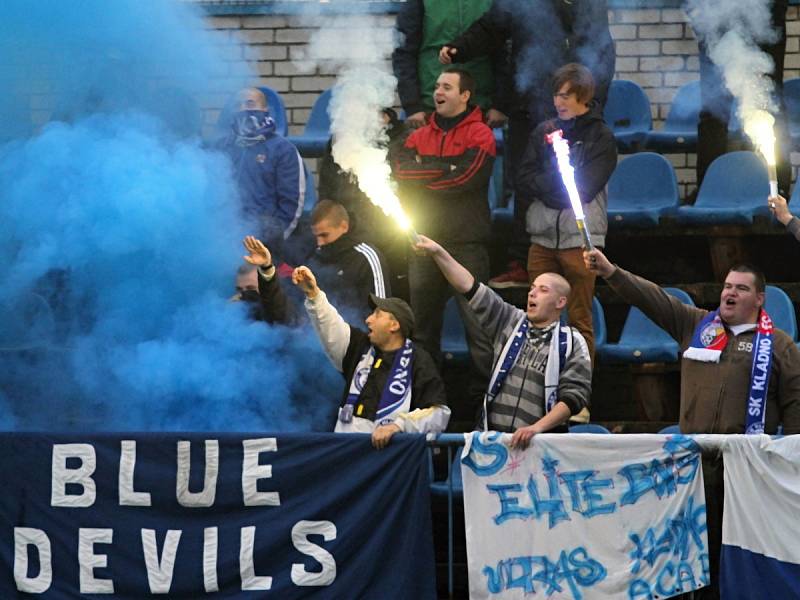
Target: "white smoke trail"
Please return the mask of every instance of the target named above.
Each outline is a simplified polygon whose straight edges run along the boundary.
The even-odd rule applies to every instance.
[[[742,0],[730,1],[708,0],[690,0],[687,9],[690,21],[698,37],[705,40],[710,60],[720,69],[726,86],[738,102],[737,111],[745,132],[762,153],[770,166],[775,164],[773,127],[775,118],[771,115],[777,110],[773,97],[774,85],[768,75],[774,71],[775,65],[771,57],[759,48],[759,44],[775,43],[780,33],[771,26],[770,0]]]
[[[367,15],[350,16],[327,19],[310,41],[306,59],[337,68],[338,74],[329,109],[333,139],[333,158],[343,168],[357,177],[360,188],[372,201],[404,228],[411,225],[402,209],[390,178],[391,171],[387,161],[387,138],[380,116],[381,109],[392,106],[397,82],[388,61],[394,48],[394,30],[381,24],[379,17]]]

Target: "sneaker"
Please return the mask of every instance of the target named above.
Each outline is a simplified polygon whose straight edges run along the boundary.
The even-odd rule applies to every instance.
[[[509,265],[509,271],[490,279],[488,283],[489,287],[496,289],[519,288],[528,288],[530,284],[527,271],[519,261],[512,261]]]

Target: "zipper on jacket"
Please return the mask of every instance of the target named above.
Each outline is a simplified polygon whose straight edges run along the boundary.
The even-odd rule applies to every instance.
[[[440,148],[440,152],[439,156],[443,158],[444,144],[445,146],[446,137],[448,133],[448,131],[444,131],[441,139]]]
[[[555,248],[556,250],[560,249],[560,220],[564,209],[560,209],[557,217],[556,228],[555,226],[556,232],[556,243]]]

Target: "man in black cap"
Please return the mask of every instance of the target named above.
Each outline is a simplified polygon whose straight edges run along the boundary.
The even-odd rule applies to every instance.
[[[305,307],[326,353],[336,369],[342,372],[348,383],[343,392],[335,432],[371,433],[374,447],[384,448],[395,433],[441,433],[446,427],[451,413],[447,406],[443,382],[430,355],[410,339],[414,328],[414,316],[408,304],[400,298],[380,298],[371,293],[369,299],[373,312],[366,318],[367,332],[347,324],[320,289],[312,272],[305,265],[293,270],[292,281],[306,294]]]

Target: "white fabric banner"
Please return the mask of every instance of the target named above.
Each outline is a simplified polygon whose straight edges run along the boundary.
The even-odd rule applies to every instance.
[[[797,516],[800,511],[800,434],[772,440],[768,435],[727,435],[723,444],[725,497],[722,533],[721,584],[722,597],[737,600],[758,600],[796,598],[800,596],[800,552],[798,544]]]
[[[702,587],[708,584],[708,563],[705,506],[699,446],[688,437],[656,435],[541,434],[534,437],[531,446],[523,451],[509,448],[510,434],[474,432],[466,435],[462,463],[470,594],[470,598],[549,599],[666,598]]]

